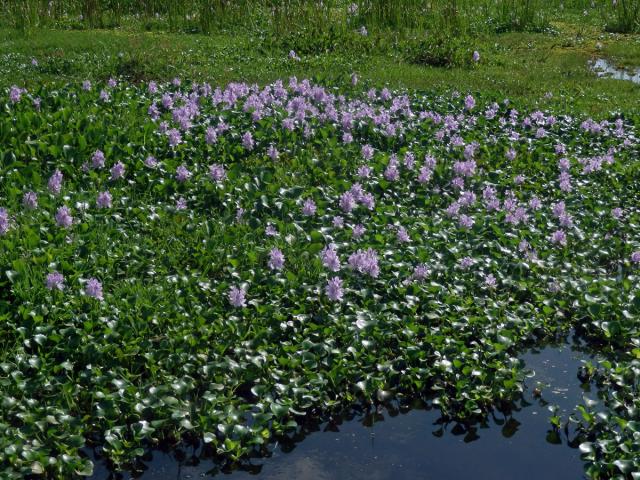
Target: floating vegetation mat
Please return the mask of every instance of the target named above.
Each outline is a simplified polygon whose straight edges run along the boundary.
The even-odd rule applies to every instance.
[[[127,466],[159,442],[172,438],[198,437],[219,456],[234,461],[265,450],[273,439],[297,430],[304,418],[343,410],[352,404],[380,404],[427,395],[445,418],[463,422],[486,418],[497,406],[521,397],[526,370],[518,352],[570,327],[595,347],[602,361],[587,364],[579,373],[599,386],[597,399],[587,397],[570,417],[552,416],[549,423],[559,430],[570,421],[582,437],[581,448],[588,477],[640,478],[639,322],[640,314],[640,176],[639,145],[634,118],[580,119],[540,111],[520,112],[506,100],[497,103],[459,94],[441,96],[352,88],[340,90],[293,79],[264,87],[235,83],[221,89],[194,83],[128,84],[111,79],[102,85],[45,86],[29,92],[17,86],[3,93],[0,131],[0,474],[6,479],[32,474],[60,478],[92,474],[93,465],[82,449],[95,445],[118,469]]]

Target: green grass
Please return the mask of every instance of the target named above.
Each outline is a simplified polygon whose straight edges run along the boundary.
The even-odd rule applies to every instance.
[[[289,46],[265,46],[266,38],[245,33],[208,35],[146,32],[126,30],[55,30],[39,29],[22,33],[11,29],[0,30],[0,45],[4,60],[0,69],[0,84],[7,86],[13,84],[32,85],[47,81],[61,82],[104,79],[113,76],[134,80],[169,79],[177,76],[219,84],[241,80],[262,84],[291,75],[324,79],[328,82],[345,82],[354,71],[368,84],[423,90],[453,90],[481,92],[485,96],[514,99],[529,105],[542,104],[555,108],[601,114],[614,110],[636,110],[639,86],[630,83],[598,78],[588,69],[587,60],[599,56],[609,57],[616,63],[627,66],[640,65],[640,36],[605,34],[595,27],[559,22],[553,24],[556,34],[519,32],[479,35],[466,41],[461,54],[469,59],[473,49],[482,54],[478,65],[465,64],[441,68],[415,64],[405,55],[406,35],[384,31],[370,33],[365,43],[348,45],[307,54],[299,54],[301,62],[288,59]],[[38,58],[39,67],[31,67],[31,58]],[[554,94],[551,100],[543,98],[548,91]]]

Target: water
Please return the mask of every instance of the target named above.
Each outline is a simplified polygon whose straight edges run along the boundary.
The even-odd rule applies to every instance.
[[[602,77],[629,81],[640,84],[640,67],[633,69],[621,69],[616,67],[611,63],[605,59],[600,58],[589,62],[590,68],[596,73],[598,77]]]
[[[582,384],[576,375],[583,360],[591,358],[576,346],[561,343],[538,350],[530,350],[521,357],[532,372],[526,383],[527,389],[523,398],[509,414],[495,412],[485,424],[471,427],[441,423],[438,411],[423,404],[417,408],[396,410],[388,409],[368,415],[354,414],[352,418],[316,426],[290,443],[276,445],[270,458],[253,459],[241,469],[221,472],[211,459],[198,458],[199,448],[175,449],[168,452],[154,451],[146,463],[147,469],[139,478],[146,480],[180,480],[217,477],[233,480],[248,479],[292,479],[301,480],[364,479],[368,480],[405,479],[515,479],[571,480],[584,478],[583,467],[577,446],[580,442],[561,431],[556,434],[550,426],[548,404],[558,405],[561,416],[567,418],[591,386]],[[93,480],[132,478],[130,474],[112,475],[103,464],[97,463]],[[539,387],[542,393],[533,392]]]

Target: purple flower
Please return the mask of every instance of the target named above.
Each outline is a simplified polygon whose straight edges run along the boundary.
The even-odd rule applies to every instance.
[[[332,301],[341,301],[343,297],[344,292],[342,286],[342,280],[338,277],[334,277],[329,279],[325,288],[326,296]]]
[[[290,50],[289,55],[288,53],[289,58],[296,61],[300,61],[300,57],[298,56],[294,50]]]
[[[615,207],[611,212],[612,217],[616,219],[620,219],[621,218],[623,214],[623,210],[619,207]]]
[[[335,272],[339,271],[340,267],[340,261],[334,244],[330,244],[323,249],[320,254],[323,266],[327,268],[331,271]]]
[[[634,263],[640,263],[640,251],[636,251],[631,254],[631,261]]]
[[[465,109],[467,110],[471,110],[475,107],[476,103],[474,97],[470,95],[468,95],[465,99]]]
[[[488,288],[493,288],[495,287],[497,282],[495,277],[493,274],[489,274],[485,276],[485,286]]]
[[[521,175],[517,175],[514,179],[514,183],[517,185],[520,185],[524,183],[525,179],[525,176],[520,174]]]
[[[50,290],[56,289],[61,291],[65,288],[64,281],[64,276],[60,273],[56,271],[48,274],[46,278],[46,288]]]
[[[464,158],[468,161],[474,160],[473,159],[477,146],[475,143],[470,143],[472,144],[467,144],[464,148]],[[459,140],[462,145],[463,141],[461,137]]]
[[[110,100],[110,96],[108,92],[105,90],[101,90],[99,95],[99,99],[105,102],[107,102]]]
[[[418,182],[423,184],[428,182],[431,178],[432,174],[432,170],[425,166],[421,166],[419,173],[418,178],[417,177]]]
[[[570,161],[568,158],[564,157],[558,161],[558,166],[561,171],[569,171],[571,166]]]
[[[461,177],[456,177],[452,179],[451,183],[452,187],[456,188],[457,189],[463,189],[465,185],[464,184],[464,179]]]
[[[245,149],[249,151],[253,150],[255,143],[251,132],[247,131],[242,137],[242,145]]]
[[[0,234],[4,235],[9,229],[9,216],[8,211],[4,208],[0,208]]]
[[[453,168],[455,173],[460,176],[465,177],[469,177],[473,176],[476,172],[477,165],[475,160],[471,159],[463,162],[459,161],[454,163]]]
[[[461,214],[459,218],[459,222],[461,227],[465,229],[468,229],[472,228],[475,222],[474,218],[469,216],[465,214]]]
[[[100,281],[92,277],[87,282],[85,288],[85,294],[90,297],[94,298],[101,301],[103,300],[103,294],[102,285]]]
[[[278,231],[277,230],[272,224],[268,224],[265,229],[265,234],[270,237],[274,237],[278,235]]]
[[[110,180],[116,180],[123,177],[125,171],[125,167],[123,163],[119,161],[112,167],[110,171],[111,175]]]
[[[192,175],[192,173],[188,170],[184,164],[183,164],[176,168],[176,180],[180,182],[184,182],[189,179]]]
[[[362,237],[366,230],[364,226],[362,224],[358,224],[353,227],[352,231],[352,235],[354,239],[358,239]]]
[[[174,77],[173,81],[172,79],[172,84],[177,87],[181,85],[181,79],[178,77]]]
[[[570,174],[566,171],[562,171],[558,177],[560,189],[564,192],[568,192],[572,191],[571,178]]]
[[[460,203],[458,202],[454,202],[448,206],[445,210],[445,214],[449,217],[455,218],[454,217],[458,216],[460,208]]]
[[[332,224],[334,228],[342,228],[344,225],[344,221],[343,217],[339,216],[334,216],[332,220]]]
[[[159,118],[160,114],[160,112],[156,104],[155,103],[150,105],[147,112],[150,118],[154,121],[155,121]]]
[[[560,201],[552,205],[552,211],[553,215],[557,218],[559,218],[565,214],[566,212],[566,207],[564,201]]]
[[[557,231],[553,232],[550,238],[551,242],[557,244],[564,245],[562,246],[566,245],[567,241],[566,235],[564,231],[562,230],[555,230]]]
[[[171,109],[173,105],[173,99],[169,93],[165,93],[161,98],[161,102],[164,108],[167,109]]]
[[[110,208],[112,205],[112,198],[111,194],[107,191],[103,191],[98,194],[96,203],[97,203],[98,208]]]
[[[232,306],[240,308],[246,307],[246,302],[245,293],[246,293],[244,289],[236,287],[237,286],[232,286],[228,293],[228,297],[230,302]]]
[[[478,51],[474,51],[472,56],[472,60],[476,63],[479,62],[480,58],[480,55]]]
[[[181,197],[177,199],[175,207],[177,211],[187,210],[187,204],[186,200],[182,197]]]
[[[379,274],[379,269],[377,253],[372,249],[370,248],[365,251],[360,249],[349,256],[348,262],[351,269],[355,270],[359,273],[368,275],[375,279]]]
[[[432,170],[436,167],[437,161],[435,157],[430,155],[425,155],[424,160],[424,166],[430,170]]]
[[[476,194],[471,191],[463,191],[465,192],[461,192],[460,197],[458,201],[462,206],[469,206],[473,205],[476,201]]]
[[[38,66],[38,60],[36,58],[32,58],[31,62],[32,66]]]
[[[82,89],[86,91],[92,90],[91,89],[91,82],[88,80],[86,80],[82,82]]]
[[[368,192],[369,193],[365,193],[361,196],[360,200],[363,206],[365,206],[368,210],[372,211],[375,207],[375,198],[373,194]]]
[[[150,155],[145,159],[144,163],[147,167],[152,168],[156,167],[157,166],[157,162],[156,158]]]
[[[510,148],[505,155],[508,160],[513,161],[516,157],[517,154],[515,149],[511,148]]]
[[[105,157],[104,153],[100,150],[96,150],[92,157],[92,164],[93,168],[100,169],[98,168],[103,168],[105,164]]]
[[[407,152],[404,157],[404,164],[407,169],[412,170],[415,164],[415,155],[411,152]]]
[[[55,219],[58,226],[65,228],[69,228],[73,222],[73,218],[70,213],[70,209],[66,206],[61,206],[57,211],[55,215]]]
[[[539,199],[538,197],[532,197],[529,202],[529,208],[532,210],[538,210],[542,207],[542,203]]]
[[[350,191],[353,196],[354,200],[357,202],[362,200],[363,193],[363,189],[360,183],[356,183],[351,186]]]
[[[368,166],[367,165],[363,165],[358,168],[357,173],[358,177],[363,178],[368,178],[371,174],[372,173],[372,169]]]
[[[413,272],[411,276],[411,279],[418,281],[422,281],[426,278],[429,273],[428,269],[427,264],[423,263],[422,264],[416,265]]]
[[[285,118],[284,120],[283,118],[282,124],[283,128],[289,131],[293,131],[295,127],[295,122],[293,118]]]
[[[508,223],[515,225],[522,223],[527,223],[529,218],[527,214],[526,209],[522,207],[517,207],[512,211],[508,211],[507,216],[506,214],[505,221]]]
[[[57,195],[60,193],[62,185],[63,175],[60,170],[56,169],[50,178],[48,182],[48,189],[52,194]]]
[[[26,90],[20,88],[14,85],[10,88],[9,98],[12,104],[14,104],[19,102],[21,98],[22,93],[26,92]]]
[[[225,179],[226,175],[225,169],[223,165],[218,164],[214,164],[209,167],[209,174],[212,180],[216,182],[219,182]]]
[[[211,126],[209,126],[206,131],[205,136],[205,140],[207,144],[211,145],[216,143],[217,141],[217,132],[215,128]]]
[[[267,150],[267,155],[268,155],[270,159],[274,161],[278,159],[279,155],[279,153],[277,149],[274,145],[270,145]]]
[[[36,193],[31,191],[27,191],[23,196],[22,203],[24,207],[30,210],[33,210],[37,208],[38,204],[38,198]]]
[[[314,215],[317,209],[315,202],[311,198],[307,198],[304,203],[303,206],[302,213],[306,216],[310,216]]]
[[[397,181],[399,178],[399,172],[397,167],[395,164],[389,163],[389,164],[385,170],[384,175],[385,179],[389,181]]]
[[[363,157],[365,160],[369,160],[373,157],[374,151],[373,147],[369,146],[371,145],[366,144],[361,147],[361,153]]]
[[[284,254],[281,250],[277,248],[273,248],[269,254],[269,258],[268,265],[270,269],[275,270],[282,270],[284,266],[285,260]]]
[[[403,243],[409,243],[411,240],[409,235],[407,231],[403,226],[399,226],[397,230],[397,234],[396,235],[398,242]]]
[[[463,257],[460,261],[460,267],[465,270],[471,267],[475,262],[471,257],[467,256],[465,257]]]
[[[356,206],[356,201],[351,191],[346,191],[340,196],[339,203],[340,208],[346,213],[351,212]]]
[[[573,225],[573,221],[572,216],[566,213],[563,213],[559,218],[559,222],[562,227],[570,227]]]
[[[166,132],[168,137],[170,147],[174,147],[181,143],[182,142],[182,138],[181,134],[177,129],[173,128],[174,129],[171,129]]]
[[[117,85],[117,81],[113,78],[109,78],[109,80],[107,82],[107,86],[111,88],[115,88]]]

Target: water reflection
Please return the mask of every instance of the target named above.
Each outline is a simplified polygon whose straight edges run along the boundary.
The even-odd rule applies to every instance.
[[[549,405],[557,405],[559,414],[565,417],[572,412],[590,387],[579,380],[578,373],[585,360],[591,358],[578,343],[563,342],[537,350],[529,350],[521,357],[530,371],[523,397],[516,403],[493,413],[483,422],[471,426],[445,422],[428,401],[415,401],[410,405],[392,405],[372,411],[354,410],[344,417],[321,423],[310,422],[292,437],[282,440],[271,449],[269,458],[254,458],[234,470],[214,462],[214,455],[197,442],[177,448],[149,452],[145,459],[145,471],[141,474],[111,474],[103,464],[98,463],[93,479],[126,479],[133,478],[165,480],[207,478],[219,474],[232,479],[269,479],[327,480],[332,479],[436,479],[440,480],[469,478],[480,479],[583,479],[583,467],[577,447],[580,441],[571,430],[554,430],[549,423]]]
[[[640,67],[631,70],[618,68],[614,65],[605,59],[601,58],[600,59],[596,59],[589,62],[590,68],[596,73],[598,77],[602,77],[630,81],[634,83],[640,83]]]

